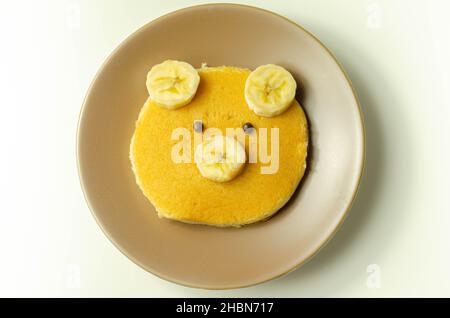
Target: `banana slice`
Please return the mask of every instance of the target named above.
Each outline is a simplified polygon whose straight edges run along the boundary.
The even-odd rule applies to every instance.
[[[154,101],[158,106],[170,109],[174,109],[187,105],[193,98],[197,90],[200,80],[199,74],[195,68],[186,62],[171,60],[167,60],[152,67],[147,76],[146,86],[149,93],[150,99]]]
[[[215,135],[208,138],[202,143],[198,145],[194,155],[197,166],[202,176],[208,179],[218,182],[225,182],[233,179],[240,173],[243,168],[246,161],[246,155],[244,147],[236,139],[220,135]]]
[[[251,109],[258,115],[266,117],[272,117],[282,113],[290,106],[295,97],[297,85],[295,80],[291,74],[285,69],[283,67],[271,64],[259,66],[251,73],[247,79],[244,93],[246,101],[250,109]]]

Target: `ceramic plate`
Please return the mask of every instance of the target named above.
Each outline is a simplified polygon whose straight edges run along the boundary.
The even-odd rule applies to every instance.
[[[88,204],[99,225],[112,242],[129,258],[146,270],[162,278],[188,286],[213,289],[237,288],[260,283],[287,273],[305,263],[331,238],[343,221],[355,196],[363,169],[364,155],[364,134],[361,111],[349,80],[335,58],[314,36],[298,25],[276,14],[260,9],[241,5],[217,4],[186,8],[161,17],[139,29],[121,44],[101,67],[90,88],[80,115],[77,155],[81,182]],[[310,122],[311,135],[308,171],[299,189],[287,205],[271,220],[240,228],[220,228],[184,224],[159,218],[153,207],[143,195],[135,182],[128,157],[130,141],[139,111],[147,97],[145,83],[146,75],[151,66],[169,58],[186,61],[197,67],[206,62],[211,66],[227,65],[251,68],[270,63],[279,64],[291,71],[299,84],[299,100],[303,106]]]

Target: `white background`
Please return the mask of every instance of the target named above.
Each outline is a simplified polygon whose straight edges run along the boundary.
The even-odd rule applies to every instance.
[[[98,227],[85,204],[77,176],[75,149],[78,114],[86,91],[96,71],[112,50],[134,30],[162,14],[200,2],[180,1],[43,0],[39,1],[0,1],[0,113],[1,117],[0,200],[0,296],[160,296],[175,297],[206,296],[291,297],[314,296],[450,296],[450,271],[449,138],[450,134],[449,93],[449,1],[374,0],[310,1],[247,1],[243,2],[275,11],[303,25],[323,41],[344,65],[354,83],[365,114],[367,133],[367,166],[360,193],[347,221],[335,237],[312,261],[288,276],[251,288],[226,291],[209,291],[186,288],[159,279],[139,268],[114,248]]]

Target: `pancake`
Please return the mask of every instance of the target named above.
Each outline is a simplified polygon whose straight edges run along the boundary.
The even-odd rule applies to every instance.
[[[145,103],[139,115],[130,148],[130,157],[137,184],[158,212],[159,216],[183,222],[219,226],[241,226],[266,219],[278,211],[291,197],[303,176],[306,166],[308,139],[308,129],[306,117],[299,103],[295,100],[285,112],[272,118],[257,116],[248,106],[244,97],[244,88],[250,70],[224,66],[199,69],[200,81],[196,95],[188,105],[175,110],[170,110],[159,107],[149,99]],[[277,172],[272,174],[261,174],[261,168],[270,165],[259,160],[255,163],[246,163],[241,173],[233,180],[221,183],[210,180],[202,176],[194,161],[187,163],[175,163],[171,156],[173,146],[180,141],[172,139],[172,131],[181,127],[188,129],[192,137],[191,158],[194,158],[194,133],[193,122],[201,119],[205,128],[215,127],[220,129],[225,136],[225,128],[240,128],[246,123],[251,123],[255,129],[268,128],[268,153],[271,149],[271,128],[279,128],[279,167]],[[246,141],[245,148],[248,154],[249,146]]]

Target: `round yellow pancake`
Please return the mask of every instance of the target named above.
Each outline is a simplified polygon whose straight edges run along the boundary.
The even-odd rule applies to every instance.
[[[144,194],[156,208],[160,216],[179,221],[220,226],[240,226],[266,219],[279,210],[291,197],[303,176],[306,166],[308,135],[307,119],[297,100],[284,113],[271,118],[260,117],[250,110],[244,98],[244,86],[250,70],[231,67],[207,67],[199,70],[201,80],[196,95],[190,104],[176,110],[169,110],[158,107],[151,100],[147,100],[140,113],[130,147],[130,156],[137,183]],[[270,156],[270,128],[279,128],[279,170],[273,174],[261,174],[261,167],[270,163],[246,163],[242,172],[233,180],[222,183],[215,182],[202,177],[194,161],[187,163],[176,163],[171,159],[172,147],[180,140],[172,140],[172,133],[175,129],[183,127],[189,130],[192,137],[191,158],[194,158],[194,135],[193,122],[202,119],[205,129],[213,127],[218,128],[225,134],[226,128],[239,128],[249,122],[257,129],[268,128],[268,150]],[[248,141],[245,146],[248,154]]]

